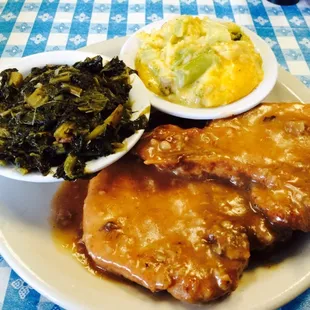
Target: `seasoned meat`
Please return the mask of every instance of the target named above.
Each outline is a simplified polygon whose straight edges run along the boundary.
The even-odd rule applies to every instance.
[[[310,166],[310,105],[291,103],[285,104],[263,104],[248,112],[233,118],[214,121],[208,126],[202,129],[182,129],[176,126],[167,125],[158,127],[150,133],[146,134],[137,147],[136,151],[147,165],[153,164],[162,170],[172,172],[177,175],[194,177],[202,180],[214,176],[225,179],[239,187],[248,191],[253,208],[263,213],[275,227],[306,231],[310,231],[310,180],[309,176]]]
[[[257,226],[257,231],[260,236],[272,243],[275,237],[271,231],[265,231],[264,220],[252,210],[246,200],[230,186],[206,180],[202,181],[192,181],[158,171],[155,167],[147,166],[133,158],[128,157],[105,169],[96,177],[90,181],[88,193],[84,206],[83,223],[83,240],[90,256],[96,265],[108,271],[125,277],[153,291],[166,290],[176,298],[188,302],[202,302],[212,300],[228,294],[235,289],[242,272],[247,265],[250,254],[250,249],[246,224]]]

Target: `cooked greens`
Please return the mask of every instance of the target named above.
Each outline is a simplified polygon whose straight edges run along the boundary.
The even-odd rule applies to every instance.
[[[55,177],[70,180],[88,177],[84,169],[87,161],[111,154],[121,148],[123,140],[132,135],[135,131],[147,127],[147,118],[143,115],[134,121],[130,120],[132,112],[129,96],[130,89],[129,76],[135,72],[124,65],[117,57],[103,65],[100,55],[77,63],[72,66],[64,65],[48,65],[42,68],[33,68],[30,74],[24,78],[16,69],[9,69],[0,73],[0,164],[14,164],[20,172],[24,174],[34,171],[40,171],[43,175],[47,175],[53,167],[57,167]]]

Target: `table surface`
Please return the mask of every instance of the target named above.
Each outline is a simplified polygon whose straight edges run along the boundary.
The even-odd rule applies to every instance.
[[[297,5],[281,7],[262,0],[93,0],[0,0],[0,64],[6,63],[12,63],[21,57],[45,51],[60,50],[73,50],[108,39],[129,35],[145,25],[159,19],[181,14],[204,15],[231,20],[256,32],[268,43],[274,52],[280,65],[301,80],[306,86],[310,87],[310,0],[301,0]],[[46,310],[51,309],[56,310],[61,308],[48,300],[33,289],[16,274],[0,255],[0,309],[18,310],[23,309],[30,310],[35,309]],[[284,310],[310,309],[310,289],[280,309]]]

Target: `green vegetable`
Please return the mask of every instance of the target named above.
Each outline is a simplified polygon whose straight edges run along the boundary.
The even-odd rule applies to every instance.
[[[20,85],[21,85],[23,81],[23,77],[21,73],[14,71],[16,72],[12,72],[10,76],[10,79],[8,83],[9,86],[13,86],[12,85],[16,87],[20,87]]]
[[[97,56],[75,64],[71,66],[64,65],[52,66],[48,65],[42,68],[33,68],[28,76],[24,77],[15,69],[6,70],[0,73],[0,164],[15,165],[18,171],[24,174],[34,171],[38,171],[45,175],[49,173],[52,167],[57,167],[55,177],[67,180],[92,177],[85,170],[85,163],[90,160],[109,155],[120,150],[124,140],[138,130],[147,127],[147,119],[143,114],[135,121],[130,120],[132,113],[129,97],[131,86],[129,82],[130,74],[135,72],[127,67],[123,62],[116,58],[103,65],[101,56]]]
[[[82,89],[79,87],[75,86],[65,83],[64,82],[61,86],[62,88],[67,90],[73,95],[79,97],[81,96],[83,89]]]
[[[5,128],[0,128],[0,138],[9,138],[10,136],[10,135],[9,131]]]
[[[93,129],[93,130],[86,138],[86,140],[92,140],[101,135],[105,133],[108,126],[111,126],[115,128],[119,123],[122,117],[123,110],[123,106],[122,105],[118,105],[114,111],[113,111],[109,117],[107,117],[103,124],[99,125]]]
[[[49,82],[52,84],[55,84],[61,82],[69,82],[71,79],[71,73],[69,72],[65,72],[61,74],[59,74],[55,77],[51,77]]]
[[[77,156],[70,154],[69,154],[66,159],[64,163],[64,171],[69,179],[74,179],[75,177],[73,173],[75,166],[77,163]]]
[[[75,131],[76,126],[74,122],[66,122],[62,124],[55,130],[54,135],[56,141],[69,142],[73,139]]]
[[[240,41],[242,37],[242,33],[240,32],[233,32],[229,33],[231,34],[231,39],[234,41]]]
[[[48,97],[45,91],[41,88],[37,88],[26,100],[27,104],[31,106],[33,109],[38,108],[43,105],[47,103],[48,99]]]
[[[20,174],[24,175],[30,172],[26,169],[24,168],[17,168],[17,170]]]
[[[215,62],[216,60],[216,56],[214,52],[210,51],[209,52],[200,54],[187,63],[183,65],[178,67],[176,71],[177,84],[179,88],[181,88],[190,84],[197,80],[200,76],[206,72]]]
[[[84,92],[84,93],[81,99],[75,99],[77,100],[75,101],[79,103],[78,109],[86,113],[97,112],[103,111],[109,101],[109,98],[104,94],[98,91],[89,91]]]

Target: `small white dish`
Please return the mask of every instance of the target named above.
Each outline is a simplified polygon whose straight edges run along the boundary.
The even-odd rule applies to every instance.
[[[4,67],[0,67],[0,72],[8,68],[17,68],[24,76],[30,73],[31,68],[36,67],[41,67],[47,64],[53,65],[60,64],[64,64],[73,65],[75,62],[82,61],[87,57],[93,57],[99,54],[87,53],[79,51],[56,51],[54,52],[49,52],[32,55],[24,58],[12,65],[8,65]],[[88,173],[94,173],[108,166],[116,161],[126,154],[137,142],[143,134],[144,130],[140,130],[123,141],[127,146],[124,151],[119,152],[87,162],[85,169]],[[133,103],[132,110],[133,108],[132,120],[138,118],[141,113],[147,109],[150,105],[148,92],[143,83],[137,75],[132,75],[132,88],[130,92],[129,97]],[[0,175],[13,179],[22,181],[42,183],[60,182],[64,180],[53,177],[53,176],[57,168],[52,168],[50,173],[46,176],[44,176],[38,172],[32,172],[25,175],[20,174],[15,168],[14,166],[5,166],[0,168]],[[101,55],[104,61],[108,62],[112,58]],[[144,114],[149,118],[149,113]]]
[[[259,104],[272,90],[276,82],[278,74],[278,68],[277,61],[273,52],[266,42],[253,32],[244,27],[240,26],[242,30],[252,41],[256,49],[261,56],[263,61],[264,78],[260,84],[248,95],[230,104],[223,106],[211,108],[192,108],[169,102],[150,91],[151,103],[154,107],[161,111],[178,117],[192,119],[215,119],[224,118],[239,114],[249,110]],[[130,67],[135,69],[135,61],[137,52],[140,46],[140,41],[137,36],[138,33],[143,32],[149,33],[154,29],[160,29],[163,24],[170,19],[165,19],[150,24],[142,28],[127,39],[120,52],[120,58]],[[217,21],[225,21],[220,19],[213,19]]]

